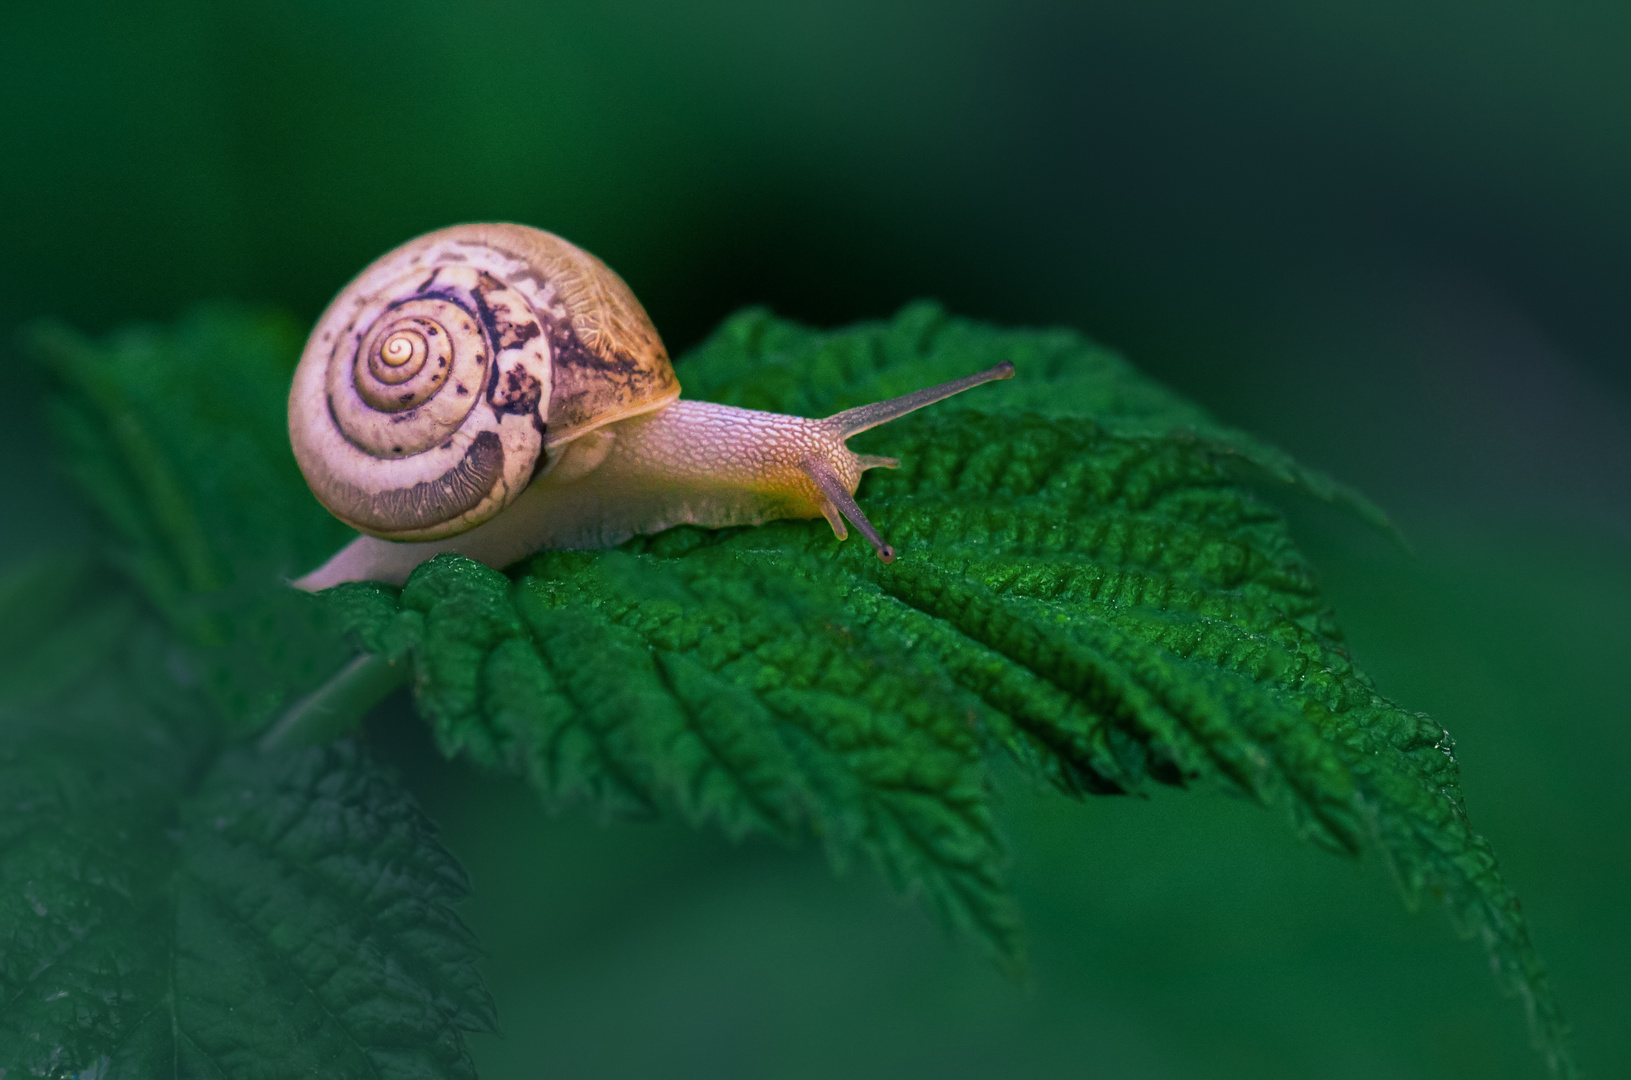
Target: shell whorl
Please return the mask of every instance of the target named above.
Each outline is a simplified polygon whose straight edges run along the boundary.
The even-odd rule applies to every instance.
[[[307,343],[291,389],[289,423],[294,452],[312,490],[333,514],[365,533],[394,540],[431,540],[463,532],[488,519],[515,499],[552,456],[548,449],[617,419],[661,406],[678,395],[678,385],[658,336],[627,286],[598,260],[554,235],[519,225],[466,225],[427,234],[379,258],[339,294],[322,316]]]

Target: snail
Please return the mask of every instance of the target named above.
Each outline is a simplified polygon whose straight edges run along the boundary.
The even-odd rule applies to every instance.
[[[500,568],[537,550],[604,547],[683,523],[719,527],[825,516],[839,541],[847,537],[846,519],[866,537],[886,564],[896,556],[853,499],[864,470],[898,465],[896,459],[852,453],[847,438],[981,383],[1012,377],[1010,363],[914,393],[813,420],[678,398],[680,385],[656,329],[626,284],[598,259],[552,233],[516,224],[466,224],[424,234],[379,258],[338,294],[315,325],[296,369],[289,399],[289,431],[296,459],[314,495],[335,516],[364,534],[294,585],[312,591],[355,579],[401,584],[418,563],[448,550]]]

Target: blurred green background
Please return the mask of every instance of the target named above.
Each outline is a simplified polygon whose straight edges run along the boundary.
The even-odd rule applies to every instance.
[[[1417,550],[1410,556],[1325,507],[1289,504],[1357,653],[1388,694],[1439,719],[1457,736],[1469,807],[1522,897],[1591,1077],[1631,1075],[1631,685],[1631,198],[1631,8],[1610,4],[1293,3],[915,4],[284,2],[7,5],[0,43],[0,327],[51,314],[94,332],[228,296],[310,317],[366,261],[419,231],[465,219],[515,219],[558,231],[601,255],[629,280],[678,354],[747,302],[823,325],[885,315],[911,297],[936,296],[961,315],[1082,328],[1233,422],[1362,487],[1394,513]],[[1078,804],[1004,783],[1013,877],[1033,933],[1034,970],[1025,986],[1009,982],[862,871],[834,880],[817,854],[575,814],[549,820],[519,786],[440,762],[397,700],[373,721],[369,736],[406,771],[475,881],[466,915],[485,943],[505,1036],[474,1040],[483,1077],[1538,1077],[1516,1003],[1499,998],[1477,946],[1455,939],[1439,911],[1405,912],[1379,860],[1350,864],[1298,844],[1275,816],[1218,796],[1179,793]],[[14,379],[0,441],[1,559],[83,540],[88,530],[51,467],[27,380]]]

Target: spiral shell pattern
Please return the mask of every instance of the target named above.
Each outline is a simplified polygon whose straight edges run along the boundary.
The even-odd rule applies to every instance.
[[[469,529],[497,513],[525,487],[539,462],[547,417],[551,368],[542,291],[508,284],[501,275],[517,271],[500,252],[445,243],[414,251],[398,250],[368,269],[336,300],[312,334],[291,394],[290,430],[296,454],[314,492],[335,515],[363,531],[390,539],[433,539]]]
[[[518,225],[461,225],[422,236],[377,260],[340,293],[322,316],[307,343],[291,389],[289,423],[295,455],[315,496],[336,516],[365,533],[392,540],[433,540],[467,531],[501,511],[559,454],[550,450],[607,424],[662,406],[678,396],[679,387],[657,334],[627,286],[597,259],[552,234]]]

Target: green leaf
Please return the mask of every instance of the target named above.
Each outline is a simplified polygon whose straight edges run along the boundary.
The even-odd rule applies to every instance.
[[[138,607],[128,593],[89,557],[82,553],[54,552],[34,557],[8,569],[0,577],[0,701],[21,705],[44,704],[94,673],[107,655],[128,637],[138,618]]]
[[[283,321],[223,311],[199,313],[174,331],[136,330],[99,345],[47,328],[35,333],[36,350],[54,379],[53,415],[70,472],[103,515],[108,541],[100,557],[46,556],[0,579],[0,861],[0,923],[10,934],[0,950],[0,1060],[36,1076],[474,1076],[463,1033],[493,1028],[493,1006],[475,971],[476,948],[451,907],[469,891],[463,875],[396,779],[347,743],[270,755],[231,746],[348,657],[322,606],[284,583],[346,534],[307,494],[287,448],[281,402],[300,337]]]
[[[184,688],[167,635],[147,623],[102,657],[97,675],[48,713],[0,705],[0,958],[0,1059],[21,1075],[45,1077],[473,1077],[463,1033],[493,1028],[492,1005],[475,971],[476,949],[451,907],[469,891],[463,875],[398,782],[348,743],[272,756],[214,750],[210,710]]]
[[[451,556],[428,563],[399,591],[367,584],[334,591],[327,610],[387,660],[412,663],[417,700],[445,750],[527,776],[547,799],[717,823],[729,833],[817,838],[839,862],[860,851],[953,924],[971,927],[1010,961],[1020,949],[991,802],[991,760],[1002,754],[1068,794],[1141,790],[1155,782],[1222,788],[1278,809],[1301,835],[1339,852],[1380,849],[1410,902],[1440,896],[1460,929],[1485,940],[1504,983],[1524,997],[1554,1073],[1569,1074],[1561,1020],[1517,907],[1484,840],[1467,823],[1450,738],[1431,720],[1393,705],[1355,667],[1280,514],[1258,495],[1261,480],[1289,483],[1385,524],[1382,514],[1347,488],[1209,417],[1071,332],[997,330],[915,304],[892,321],[818,333],[752,311],[735,317],[678,369],[691,397],[817,416],[1012,359],[1018,376],[856,438],[855,449],[902,457],[902,469],[869,473],[858,498],[902,556],[886,568],[858,543],[837,544],[824,522],[778,522],[751,530],[676,529],[605,553],[544,553],[502,575]],[[283,393],[299,340],[286,325],[218,311],[100,345],[44,335],[39,350],[59,384],[58,424],[74,471],[111,527],[113,558],[178,635],[156,668],[187,674],[240,733],[269,718],[346,661],[325,619],[279,582],[314,564],[345,537],[304,490],[283,441]],[[217,766],[200,757],[186,775],[207,778]]]
[[[525,775],[548,799],[584,798],[605,807],[668,810],[736,832],[812,833],[830,847],[860,846],[903,888],[920,890],[950,921],[975,927],[1006,957],[1019,946],[1001,889],[985,762],[999,751],[1067,793],[1138,791],[1155,782],[1226,788],[1280,810],[1300,834],[1340,853],[1375,846],[1394,867],[1408,903],[1440,896],[1460,929],[1485,941],[1504,985],[1522,996],[1554,1072],[1568,1074],[1563,1025],[1514,898],[1464,811],[1450,738],[1435,722],[1390,703],[1355,666],[1280,513],[1256,494],[1235,466],[1244,457],[1323,496],[1370,505],[1224,429],[1071,333],[992,330],[916,305],[892,322],[818,334],[751,311],[733,319],[679,369],[688,391],[734,404],[817,416],[1012,359],[1019,376],[858,437],[855,449],[900,457],[900,469],[869,472],[857,497],[900,556],[886,567],[860,542],[836,543],[826,523],[784,521],[741,530],[677,529],[603,553],[541,553],[504,576],[450,555],[422,565],[400,593],[369,583],[331,592],[369,649],[415,657],[417,698],[445,750]]]
[[[123,571],[181,639],[207,693],[240,730],[253,730],[346,660],[343,643],[329,630],[320,606],[283,584],[313,566],[350,535],[307,491],[289,448],[284,411],[287,389],[303,336],[290,320],[225,308],[200,310],[172,329],[135,328],[94,344],[59,326],[36,326],[31,336],[33,352],[52,381],[52,419],[65,467],[108,527],[107,561]]]
[[[917,663],[895,635],[867,630],[821,593],[752,560],[679,560],[667,565],[616,553],[556,553],[518,583],[462,557],[444,555],[415,576],[401,593],[401,612],[362,623],[367,639],[377,648],[406,625],[419,628],[419,699],[445,751],[525,774],[552,803],[582,798],[623,811],[672,810],[695,825],[714,820],[731,836],[760,831],[790,841],[807,832],[818,836],[839,866],[856,850],[869,854],[903,893],[921,895],[948,923],[977,928],[1010,961],[1019,958],[1017,922],[996,875],[1000,857],[977,735],[978,703],[932,666]],[[355,613],[377,585],[336,589]]]

